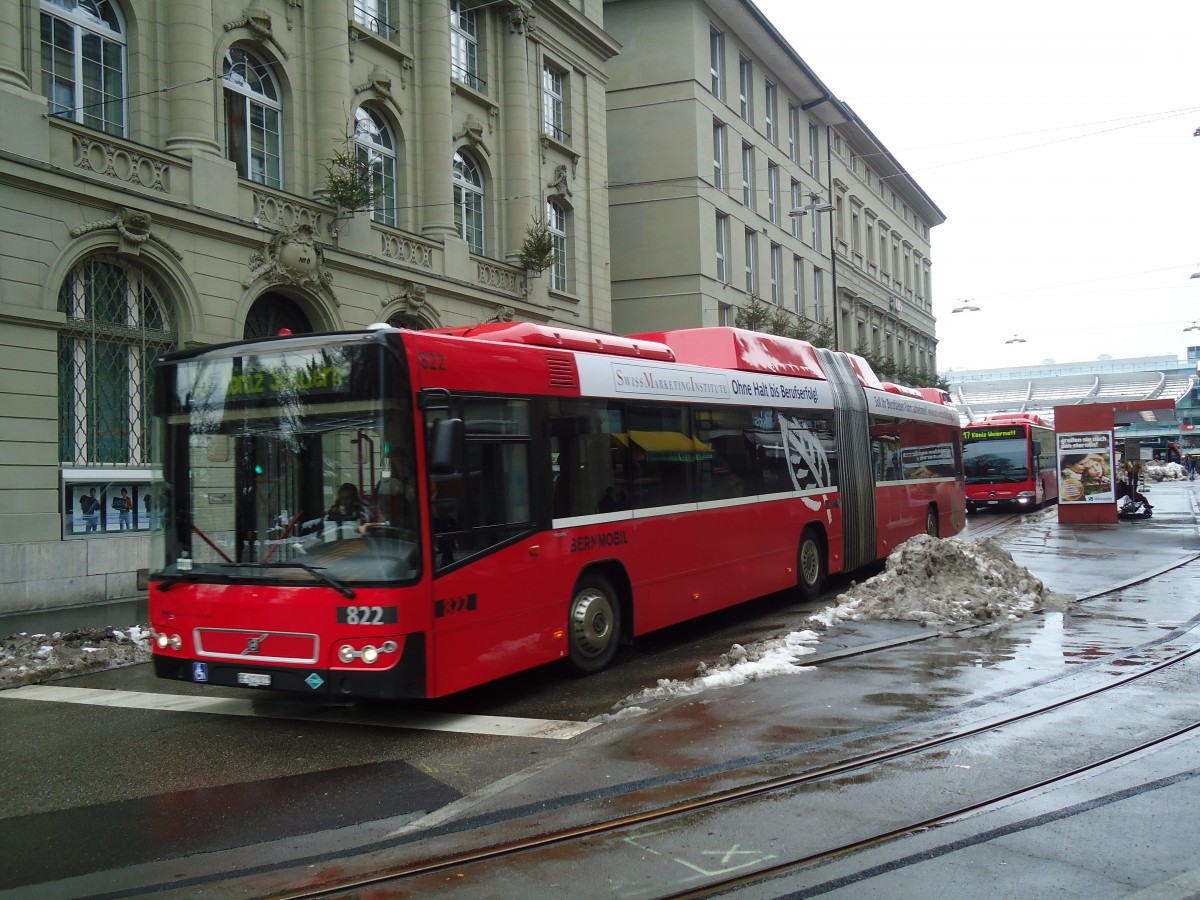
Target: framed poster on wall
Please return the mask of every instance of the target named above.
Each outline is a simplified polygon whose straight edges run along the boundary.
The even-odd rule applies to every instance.
[[[1059,486],[1059,504],[1070,504],[1106,502],[1111,504],[1116,502],[1113,474],[1114,464],[1111,432],[1072,432],[1056,434]]]

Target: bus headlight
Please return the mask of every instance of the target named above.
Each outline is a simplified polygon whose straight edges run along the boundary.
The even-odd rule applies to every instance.
[[[169,642],[171,649],[178,651],[182,649],[182,638],[178,634],[170,636]]]
[[[379,652],[374,646],[368,645],[361,650],[361,657],[364,663],[370,665],[378,661],[379,656]]]
[[[160,649],[166,649],[170,643],[168,635],[164,633],[157,633],[154,638],[156,646]]]
[[[338,658],[345,664],[349,664],[355,659],[358,654],[353,647],[347,644],[343,644],[338,651]]]

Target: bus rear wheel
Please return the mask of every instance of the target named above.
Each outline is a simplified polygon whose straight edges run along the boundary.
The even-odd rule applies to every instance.
[[[580,674],[589,674],[601,671],[609,665],[615,656],[619,645],[620,627],[620,604],[615,591],[608,580],[598,575],[585,575],[577,584],[570,606],[568,618],[569,662],[573,670]]]
[[[937,511],[935,507],[929,506],[927,510],[925,531],[929,535],[936,537],[940,537],[940,529]]]
[[[807,527],[802,535],[798,555],[798,588],[800,596],[803,601],[809,602],[817,599],[823,589],[826,572],[825,554],[823,545],[815,530]]]

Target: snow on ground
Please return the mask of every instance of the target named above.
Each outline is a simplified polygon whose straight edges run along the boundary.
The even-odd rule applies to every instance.
[[[916,621],[924,625],[971,625],[1016,620],[1040,608],[1063,608],[1076,598],[1050,592],[1040,580],[1018,564],[995,538],[985,538],[976,542],[919,535],[898,546],[888,558],[884,572],[851,587],[837,598],[837,603],[808,619],[823,631],[842,622],[881,619]],[[702,691],[812,670],[801,661],[815,652],[821,635],[809,629],[745,646],[736,644],[713,663],[701,663],[691,680],[660,679],[657,684],[623,700],[613,715],[598,717],[602,721],[612,721],[649,712],[642,704],[695,694]]]
[[[136,625],[126,628],[87,628],[69,632],[57,632],[49,635],[20,633],[0,639],[0,690],[32,683],[40,683],[58,678],[146,662],[150,660],[149,627]]]
[[[1170,480],[1188,480],[1186,469],[1180,464],[1175,462],[1163,463],[1148,461],[1143,463],[1142,470],[1145,479],[1150,482],[1160,482]]]

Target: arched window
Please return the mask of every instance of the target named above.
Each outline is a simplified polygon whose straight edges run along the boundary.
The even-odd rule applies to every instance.
[[[66,314],[66,323],[58,336],[60,446],[60,461],[77,465],[142,465],[151,462],[153,361],[176,345],[176,336],[162,299],[164,292],[160,284],[145,270],[106,255],[87,258],[72,269],[59,290],[59,311]]]
[[[371,217],[376,221],[391,226],[396,226],[396,146],[390,129],[381,116],[364,107],[358,107],[355,112],[355,140],[358,163],[370,170],[374,198]]]
[[[455,217],[455,223],[458,234],[468,243],[471,253],[485,254],[484,207],[485,196],[482,176],[476,163],[468,154],[456,151],[453,161],[453,174]]]
[[[225,53],[223,72],[227,158],[236,164],[239,176],[275,188],[282,188],[281,146],[282,116],[281,93],[269,67],[246,50],[232,48]]]
[[[107,0],[42,0],[40,23],[41,66],[43,92],[49,102],[49,113],[116,135],[125,135],[125,106],[126,40],[122,21],[115,4]]]
[[[552,239],[554,251],[553,261],[550,267],[550,289],[558,291],[569,291],[568,266],[568,217],[566,209],[555,200],[548,200],[546,209],[547,227]]]
[[[282,294],[270,292],[262,295],[255,300],[248,312],[243,331],[243,338],[248,340],[276,336],[285,328],[295,334],[311,333],[313,328],[307,315],[294,301]]]

